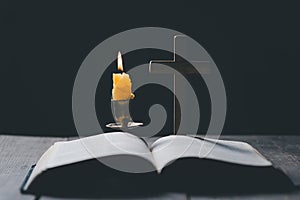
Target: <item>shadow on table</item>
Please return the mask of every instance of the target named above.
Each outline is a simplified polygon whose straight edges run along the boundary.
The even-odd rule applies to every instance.
[[[224,162],[209,160],[198,160],[186,158],[177,161],[166,167],[159,175],[155,172],[140,174],[127,173],[118,171],[105,166],[100,166],[97,160],[86,161],[80,164],[61,167],[47,171],[42,176],[38,176],[34,184],[24,193],[32,193],[38,196],[73,197],[96,198],[103,197],[116,198],[120,197],[125,198],[133,198],[152,196],[168,193],[184,193],[190,195],[228,195],[278,193],[287,193],[295,191],[298,189],[284,173],[272,167],[253,167],[224,163]]]

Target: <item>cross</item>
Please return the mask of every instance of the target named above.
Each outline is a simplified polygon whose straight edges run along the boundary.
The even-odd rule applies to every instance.
[[[189,37],[182,35],[176,35],[173,39],[173,43],[174,47],[173,52],[173,59],[167,60],[154,60],[150,61],[149,66],[149,72],[159,74],[171,74],[173,79],[173,91],[174,95],[173,102],[174,107],[173,126],[173,132],[179,134],[190,134],[194,135],[197,134],[198,125],[200,118],[200,107],[196,108],[194,107],[199,104],[194,102],[197,100],[193,94],[193,91],[189,91],[192,89],[188,82],[184,78],[184,76],[187,77],[190,75],[200,74],[203,76],[209,75],[211,72],[210,68],[211,60],[207,53],[203,48],[203,52],[193,52],[193,46],[195,45],[195,41],[191,40]],[[159,66],[164,64],[172,67],[174,69],[166,69]],[[176,104],[176,97],[180,99],[180,105]],[[179,129],[179,123],[181,127],[179,131]],[[180,73],[176,72],[177,69]]]

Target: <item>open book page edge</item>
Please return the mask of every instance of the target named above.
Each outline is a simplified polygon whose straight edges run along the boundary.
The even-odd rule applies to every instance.
[[[126,133],[122,132],[114,132],[108,133],[100,134],[79,139],[71,141],[67,141],[59,142],[55,143],[58,152],[56,156],[52,159],[48,167],[51,168],[67,164],[75,163],[79,161],[87,160],[91,159],[117,155],[131,155],[141,157],[147,159],[151,162],[153,162],[151,153],[146,143],[141,139],[131,134]]]
[[[24,186],[24,190],[28,189],[27,188],[34,179],[37,176],[48,169],[49,169],[62,166],[69,164],[73,164],[93,159],[97,159],[97,157],[93,157],[93,155],[89,152],[86,149],[80,141],[85,140],[97,140],[97,138],[101,135],[106,135],[104,134],[100,134],[98,135],[90,136],[85,138],[77,139],[70,141],[60,141],[55,143],[41,156],[33,170],[27,182]],[[80,157],[76,157],[73,155],[69,154],[64,155],[69,159],[63,159],[58,162],[54,159],[58,159],[62,152],[61,148],[65,146],[67,144],[75,144],[77,148],[76,150],[80,152],[82,152],[77,154],[75,153],[75,155]],[[144,145],[146,146],[149,151],[149,155],[150,159],[145,158],[145,156],[141,156],[141,154],[125,153],[121,153],[103,156],[99,157],[100,158],[105,158],[109,157],[127,155],[132,156],[139,157],[148,161],[154,165],[155,167],[155,162],[151,153],[146,143]],[[129,135],[129,133],[118,132],[124,135]],[[110,133],[105,133],[108,134],[112,134]],[[130,136],[134,136],[132,135],[130,134]]]
[[[30,184],[34,179],[34,178],[47,169],[49,155],[50,157],[53,152],[54,148],[54,145],[51,145],[45,153],[44,151],[44,153],[38,161],[28,179],[25,185],[24,186],[24,190],[26,190]]]
[[[238,144],[246,146],[248,146],[249,149],[251,149],[255,152],[262,158],[266,160],[270,163],[271,166],[273,164],[256,149],[251,145],[248,143],[243,141],[239,141],[225,140],[216,139],[204,137],[201,137],[197,136],[197,138],[202,139],[208,141],[210,141],[214,143],[225,144]]]
[[[173,139],[179,140],[181,138],[185,140],[189,138],[197,143],[204,142],[213,148],[213,150],[206,154],[202,154],[194,153],[193,155],[187,154],[178,155],[171,159],[168,163],[176,162],[176,160],[189,157],[189,158],[214,160],[218,161],[240,165],[250,166],[257,167],[265,167],[272,166],[272,163],[269,161],[262,155],[253,147],[249,144],[245,142],[234,141],[226,140],[222,140],[206,139],[200,138],[200,139],[188,136],[182,136],[184,135],[177,136],[171,135],[173,136],[167,136],[159,139],[154,142],[151,147],[153,154],[157,154],[157,152],[161,150],[160,156],[153,156],[159,158],[166,155],[162,155],[163,151],[161,147],[164,143],[166,144]],[[239,156],[243,155],[243,152],[251,158],[252,158],[252,161],[247,159],[232,159],[232,156],[236,154],[236,155],[240,154]],[[160,164],[160,161],[157,161],[158,165],[157,164],[159,173],[164,167],[169,164]],[[217,150],[222,148],[225,150],[217,152]],[[224,153],[224,156],[220,156],[220,154]],[[189,149],[191,147],[187,147],[185,150]],[[169,155],[169,153],[165,153]],[[171,151],[174,152],[174,150]]]

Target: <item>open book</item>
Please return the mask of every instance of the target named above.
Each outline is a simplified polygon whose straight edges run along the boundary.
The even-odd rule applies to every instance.
[[[256,182],[262,183],[271,177],[274,178],[274,174],[269,174],[272,164],[250,145],[244,142],[208,139],[179,135],[173,135],[160,138],[154,141],[150,139],[142,139],[131,134],[123,132],[113,132],[88,137],[71,141],[58,142],[51,146],[42,156],[26,179],[21,189],[23,193],[45,194],[52,195],[67,194],[71,193],[78,196],[78,194],[88,194],[94,196],[100,194],[119,191],[119,193],[129,193],[133,191],[149,191],[147,187],[151,187],[150,191],[173,190],[177,192],[181,190],[185,191],[193,185],[196,180],[203,181],[206,186],[222,184],[233,181],[240,185],[239,181],[243,181],[245,175],[250,176],[256,176],[259,170],[260,180]],[[184,182],[183,186],[178,183],[179,180]],[[224,180],[227,176],[230,180]],[[214,179],[218,182],[212,181],[208,181]]]

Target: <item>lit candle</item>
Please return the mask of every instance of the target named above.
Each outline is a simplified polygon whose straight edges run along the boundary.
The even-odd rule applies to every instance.
[[[134,98],[134,94],[132,94],[132,84],[128,73],[123,72],[123,66],[122,57],[120,52],[118,52],[117,64],[118,70],[122,72],[123,73],[113,73],[112,80],[113,78],[112,100],[125,100],[132,99]]]

